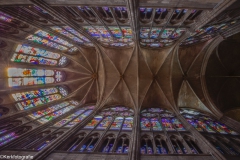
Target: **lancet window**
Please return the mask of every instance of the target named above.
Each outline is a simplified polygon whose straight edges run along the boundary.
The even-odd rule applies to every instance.
[[[130,141],[128,136],[126,133],[132,130],[133,124],[133,117],[134,113],[133,110],[123,106],[118,106],[114,107],[107,108],[102,110],[98,113],[85,125],[81,131],[86,130],[87,134],[80,133],[75,136],[70,141],[70,143],[64,144],[65,142],[57,149],[68,151],[75,152],[92,152],[115,153],[128,153],[129,145]],[[85,112],[80,115],[79,117],[85,113],[89,112],[94,108],[89,107],[85,108]],[[110,134],[106,134],[106,137],[104,134],[100,134],[101,131],[107,132],[111,132]],[[115,136],[117,132],[119,136]],[[86,115],[82,116],[86,118]],[[71,121],[75,123],[77,122]],[[68,125],[65,126],[68,127]],[[81,134],[81,136],[78,135]]]
[[[35,107],[55,101],[60,99],[68,95],[68,92],[66,88],[61,86],[57,86],[57,87],[46,88],[35,90],[22,92],[14,93],[13,92],[12,96],[17,103],[17,107],[21,110],[25,110],[30,108]]]
[[[16,49],[12,56],[11,61],[15,62],[24,63],[28,63],[37,65],[41,64],[40,65],[61,66],[65,66],[66,65],[68,61],[67,57],[63,56],[60,55],[60,54],[48,51],[43,49],[31,47],[31,46],[24,44],[21,45],[19,44]]]
[[[38,122],[42,124],[43,124],[60,116],[68,112],[76,107],[79,103],[76,101],[73,100],[69,101],[65,101],[61,103],[54,105],[43,110],[36,111],[29,115],[28,116],[33,119],[37,119]]]
[[[181,109],[180,113],[184,116],[189,123],[196,129],[201,132],[214,133],[226,134],[233,135],[238,135],[238,133],[234,131],[225,125],[225,124],[218,121],[205,114],[194,110],[188,109]]]
[[[40,69],[35,69],[17,68],[8,68],[8,72],[7,70],[8,76],[8,83],[9,87],[27,86],[45,84],[58,83],[63,81],[65,76],[63,71],[52,70]]]

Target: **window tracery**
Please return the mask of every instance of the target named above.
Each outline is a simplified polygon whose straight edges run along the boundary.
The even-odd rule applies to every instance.
[[[78,123],[79,123],[85,118],[92,113],[92,112],[95,107],[96,106],[86,106],[88,107],[84,107],[79,110],[76,112],[65,118],[54,124],[55,127],[62,127],[64,124],[66,128],[67,127],[72,127]],[[66,123],[68,125],[65,125]]]
[[[215,120],[209,116],[200,112],[189,109],[181,109],[180,113],[184,116],[187,121],[196,129],[201,132],[215,133],[226,134],[234,135],[238,135],[239,134],[228,127],[224,124]]]
[[[41,105],[58,100],[68,95],[68,91],[64,88],[60,86],[56,86],[58,87],[46,88],[37,90],[22,92],[12,94],[12,96],[17,103],[18,101],[17,105],[20,110],[24,110]]]
[[[75,108],[77,106],[73,103],[76,102],[77,102],[78,105],[78,102],[76,101],[65,101],[56,105],[54,105],[43,110],[38,111],[31,113],[33,114],[27,115],[31,118],[34,119],[38,119],[37,121],[41,123],[42,124],[43,124],[62,115],[67,112]],[[60,123],[61,125],[61,122]]]
[[[32,41],[36,43],[42,44],[47,46],[50,47],[64,51],[68,50],[69,52],[73,52],[77,50],[77,48],[73,46],[74,45],[56,36],[46,32],[42,30],[37,30],[34,35],[30,35],[26,37],[27,40]]]
[[[8,76],[8,83],[9,87],[25,86],[34,85],[47,84],[54,83],[58,83],[63,81],[64,79],[64,72],[62,71],[53,70],[39,69],[13,68],[8,68],[8,72],[7,70]]]
[[[21,45],[19,44],[16,49],[11,59],[11,61],[15,62],[24,63],[29,63],[37,65],[41,64],[41,65],[60,66],[64,66],[66,65],[68,61],[67,57],[61,55],[57,53],[47,51],[39,48],[35,48],[28,45],[23,44]]]
[[[9,133],[7,133],[5,134],[0,137],[0,146],[2,146],[17,138],[24,133],[32,129],[32,127],[28,126],[24,126],[22,127],[17,129]]]

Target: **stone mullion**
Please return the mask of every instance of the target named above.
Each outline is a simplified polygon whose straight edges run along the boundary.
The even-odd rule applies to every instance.
[[[91,130],[90,129],[90,133],[89,131],[86,136],[82,139],[80,143],[78,143],[77,147],[73,150],[79,150],[83,143],[84,141],[85,143],[85,140],[89,138],[89,136],[97,127],[103,120],[105,118],[103,118],[95,125],[97,126],[93,126],[95,127]]]
[[[20,17],[17,13],[9,9],[3,9],[3,11],[9,14],[10,15],[11,15],[17,19],[21,21],[23,21],[23,22],[35,27],[36,28],[38,28],[40,30],[44,29],[44,31],[46,31],[51,34],[56,35],[60,38],[66,41],[69,41],[74,44],[78,44],[76,42],[69,38],[64,36],[59,33],[55,32],[52,32],[54,31],[50,29],[35,22],[30,20],[27,18]],[[27,8],[23,8],[24,11],[30,13],[28,14],[32,14],[29,12],[32,12],[33,11],[29,11]],[[48,20],[55,25],[53,21],[52,20]],[[29,33],[28,32],[21,29],[21,31],[25,32]],[[64,46],[68,48],[70,47],[66,46]],[[52,41],[56,43],[58,42]],[[65,45],[61,44],[59,45],[63,45],[63,46]],[[33,34],[35,33],[30,33]]]
[[[72,92],[72,93],[69,94],[65,97],[61,99],[47,103],[38,107],[34,107],[29,109],[25,111],[21,111],[10,115],[3,116],[0,118],[0,122],[2,123],[7,121],[10,120],[25,116],[28,116],[26,115],[33,113],[31,112],[36,112],[36,111],[45,109],[51,105],[58,104],[62,102],[62,101],[67,99],[71,97],[78,89],[79,91],[79,87],[77,90]],[[88,80],[83,86],[89,82]],[[49,85],[44,85],[47,87],[49,87]],[[60,85],[64,83],[58,83]],[[55,83],[54,85],[56,85]]]
[[[95,111],[93,112],[81,122],[74,126],[63,134],[54,140],[51,145],[48,146],[43,149],[34,156],[35,160],[41,160],[45,158],[50,154],[52,153],[54,149],[55,149],[60,145],[61,145],[63,141],[65,141],[69,138],[75,134],[91,120],[95,116],[97,111]]]
[[[70,123],[71,122],[73,121],[83,114],[89,110],[85,110],[85,111],[71,120],[65,124],[60,127],[59,127],[52,132],[48,134],[52,136],[54,134],[59,130],[60,130]],[[82,108],[78,109],[81,110],[81,109]]]
[[[116,13],[115,15],[114,11],[112,7],[109,7],[110,10],[113,17],[113,18],[117,24],[117,26],[118,26],[123,37],[125,37],[124,32],[123,34],[122,30],[121,26],[120,26],[118,21],[116,17]]]
[[[134,115],[134,126],[133,124],[131,139],[128,140],[131,142],[129,148],[128,160],[139,160],[140,158],[140,149],[139,151],[140,147],[140,115],[139,111],[135,111],[137,112],[139,112]]]
[[[224,123],[226,125],[233,129],[235,131],[239,133],[240,135],[240,122],[236,121],[229,117],[225,116],[224,116],[220,118],[220,121]]]
[[[194,30],[200,28],[209,22],[223,11],[237,0],[225,0],[211,11],[209,11],[207,10],[202,12],[201,15],[198,16],[196,20],[196,23],[194,23],[191,25],[189,26],[191,26],[191,30],[194,31],[196,31]]]
[[[226,160],[226,159],[212,144],[207,140],[206,140],[204,136],[195,129],[192,125],[188,123],[184,117],[180,114],[176,114],[176,116],[183,125],[185,129],[189,131],[198,142],[198,146],[202,146],[201,147],[200,149],[204,152],[202,153],[209,154],[210,154],[217,158],[217,159],[222,160]]]
[[[240,24],[239,23],[235,25],[230,28],[228,28],[230,29],[226,31],[221,34],[224,38],[227,38],[231,36],[240,32]]]
[[[135,42],[138,43],[139,37],[139,23],[138,14],[139,0],[126,0],[127,4],[128,11],[128,15],[130,20],[130,27],[131,25],[133,35],[133,39],[135,39]]]
[[[152,134],[152,138],[151,142],[152,140],[153,149],[153,153],[157,154],[155,153],[157,153],[155,141],[153,127],[152,122],[150,117],[149,119],[150,125],[151,126],[150,130]]]
[[[195,147],[191,141],[190,139],[188,140],[187,140],[192,147],[195,151],[196,152],[198,153],[196,154],[200,154],[198,150],[197,151],[197,147],[196,149]],[[193,155],[192,151],[191,152]]]
[[[32,24],[32,21],[25,20],[24,22],[25,22],[41,30],[42,30],[42,28],[49,33],[54,34],[52,35],[56,35],[60,38],[66,41],[69,41],[73,44],[78,45],[80,44],[76,42],[70,38],[59,33],[46,26],[43,26],[38,24],[34,22]],[[49,21],[56,26],[59,26],[57,23],[50,19],[47,20]],[[23,9],[27,12],[33,12],[31,11],[30,11],[26,8]],[[72,34],[71,32],[68,33]],[[39,15],[38,15],[38,16],[42,17]]]
[[[187,143],[186,143],[184,139],[180,133],[177,129],[173,123],[173,126],[176,131],[181,138],[182,145],[186,148],[188,153],[185,154],[191,154],[191,150]],[[184,150],[184,152],[185,152],[185,151]]]
[[[22,147],[22,149],[26,149],[30,148],[37,143],[39,143],[37,142],[43,138],[44,137],[37,139],[36,139],[31,142],[30,143],[25,145],[25,146]],[[36,137],[31,137],[34,138]],[[14,147],[15,147],[15,146],[14,145]]]
[[[31,120],[30,121],[20,125],[13,128],[12,128],[6,132],[5,131],[2,135],[1,133],[0,136],[3,136],[19,128],[29,124],[33,123],[46,116],[48,115],[44,115],[40,117],[35,119]],[[50,115],[52,113],[60,110],[67,107],[68,106],[64,106],[66,107],[60,108],[54,111],[49,113]]]
[[[115,119],[115,116],[111,117],[113,118],[110,124],[109,125],[102,134],[99,138],[99,139],[94,146],[93,151],[94,153],[98,147],[99,144],[100,146],[100,143],[106,134],[109,130],[113,123]]]
[[[153,8],[153,12],[150,19],[151,19],[151,24],[150,25],[148,34],[148,38],[150,38],[151,32],[153,27],[155,14],[156,14],[155,8]]]
[[[164,135],[166,136],[166,140],[165,141],[168,147],[168,149],[171,153],[175,153],[175,150],[172,143],[170,138],[169,135],[168,135],[164,125],[162,124],[162,120],[160,116],[159,116],[158,120],[161,125],[163,129]]]
[[[106,29],[109,33],[111,36],[111,38],[115,38],[114,37],[110,29],[109,28],[104,22],[98,14],[96,10],[92,7],[90,7],[90,8],[93,13],[101,23]]]
[[[75,108],[69,111],[58,117],[57,118],[50,121],[37,127],[36,128],[25,133],[21,135],[16,139],[15,139],[8,143],[2,146],[0,150],[1,150],[5,149],[14,145],[16,145],[16,143],[22,143],[27,137],[32,136],[37,134],[46,128],[54,124],[60,120],[66,117],[75,112],[79,109],[79,107],[75,107]]]
[[[187,17],[191,14],[192,10],[188,10],[186,14],[185,13],[184,17],[180,18],[182,19],[182,21],[178,26],[178,28],[177,26],[171,34],[170,37],[178,30],[176,29],[179,29],[187,18],[189,18]],[[169,40],[169,37],[168,38]]]
[[[12,128],[6,132],[5,131],[2,135],[1,133],[0,136],[3,136],[11,132],[13,132],[13,131],[18,129],[19,128],[27,125],[35,122],[42,118],[46,117],[48,115],[44,115],[42,116],[37,118],[29,121],[25,123],[20,125],[13,128]],[[64,108],[66,108],[70,105],[63,107],[56,110],[52,112],[51,112],[47,114],[51,114]]]
[[[161,30],[159,34],[157,39],[159,39],[160,41],[161,37],[161,36],[167,26],[171,19],[173,15],[173,14],[175,11],[173,8],[170,14],[169,12],[169,16],[167,20],[165,25],[162,27],[161,26]]]
[[[48,134],[49,135],[46,135],[37,141],[33,144],[26,148],[29,149],[27,148],[31,149],[36,150],[38,149],[36,147],[41,145],[44,141],[49,140],[47,139],[52,137]],[[50,143],[51,143],[51,142],[50,141]]]
[[[120,128],[118,133],[116,137],[115,136],[114,144],[111,150],[110,151],[111,153],[114,152],[115,149],[118,142],[118,138],[122,130],[123,125],[125,120],[125,116],[123,119],[123,121]]]
[[[224,144],[219,140],[217,140],[217,142],[222,148],[223,149],[230,155],[234,155],[234,152],[232,151]]]
[[[55,52],[61,55],[61,56],[65,55],[63,56],[69,57],[69,55],[65,53],[64,52],[64,51],[52,48],[41,44],[35,43],[32,41],[30,41],[26,39],[20,39],[19,37],[12,35],[2,34],[1,32],[1,36],[0,39],[5,40],[11,42],[13,42],[19,44],[27,44],[31,46],[32,47],[40,48],[45,49],[49,51]]]
[[[4,122],[10,121],[14,119],[15,119],[26,116],[34,112],[41,110],[43,110],[53,105],[55,105],[62,102],[64,100],[62,99],[58,100],[55,101],[51,102],[50,102],[41,106],[31,108],[27,110],[17,111],[19,112],[15,113],[4,116],[1,117],[0,120],[1,123],[6,123]]]
[[[80,35],[81,34],[90,40],[96,45],[97,43],[97,41],[91,37],[91,36],[84,31],[84,29],[75,23],[70,21],[70,20],[65,17],[64,17],[59,13],[56,11],[45,2],[44,1],[36,0],[31,0],[31,2],[43,9],[47,11],[48,13],[54,17],[56,17],[61,21],[62,21],[69,26],[77,31],[77,32],[80,31]]]

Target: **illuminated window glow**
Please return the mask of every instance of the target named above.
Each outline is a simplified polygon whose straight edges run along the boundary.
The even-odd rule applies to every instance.
[[[48,70],[42,69],[32,69],[14,68],[8,68],[8,79],[9,87],[23,86],[34,85],[45,84],[61,82],[63,80],[63,76],[61,71]]]

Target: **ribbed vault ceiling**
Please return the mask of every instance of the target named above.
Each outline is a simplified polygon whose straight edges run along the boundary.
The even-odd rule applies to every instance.
[[[228,112],[229,107],[239,109],[240,100],[239,102],[240,78],[227,78],[223,76],[239,76],[239,71],[240,63],[233,60],[240,59],[238,49],[239,43],[223,42],[218,46],[223,39],[220,35],[207,41],[187,46],[180,46],[180,43],[189,36],[191,31],[205,24],[209,21],[202,17],[201,21],[191,26],[189,30],[172,46],[159,49],[142,48],[139,44],[139,24],[137,10],[140,5],[155,6],[149,1],[139,1],[133,3],[129,0],[127,2],[129,12],[130,20],[129,24],[132,29],[134,45],[130,47],[121,48],[113,47],[107,47],[101,45],[77,24],[53,9],[57,3],[65,3],[74,5],[78,1],[50,1],[46,0],[44,4],[37,0],[30,1],[18,1],[18,4],[26,3],[37,5],[45,9],[51,15],[57,19],[61,25],[66,25],[70,26],[85,36],[93,43],[94,47],[81,47],[72,42],[78,48],[78,52],[74,54],[61,53],[69,58],[70,62],[66,67],[56,69],[66,71],[66,81],[59,83],[68,86],[70,93],[65,99],[72,98],[79,99],[83,104],[94,103],[100,108],[111,105],[123,105],[132,108],[137,112],[144,108],[153,107],[160,107],[174,111],[182,107],[187,107],[214,114],[219,116],[224,112]],[[39,29],[50,31],[46,26],[35,23],[31,23],[29,19],[19,16],[18,19],[30,24],[30,27],[26,30],[22,31],[17,35],[8,34],[6,33],[2,34],[1,39],[8,42],[8,46],[4,48],[1,58],[2,59],[1,68],[14,67],[34,67],[31,65],[10,63],[9,61],[11,54],[15,49],[17,44],[28,42],[24,39],[29,33],[32,33]],[[214,13],[221,13],[221,7],[216,10],[212,9],[220,0],[214,0],[201,2],[197,1],[192,2],[183,0],[178,2],[173,1],[169,2],[168,7],[178,7],[187,6],[194,7],[205,6],[205,8],[211,8],[209,12],[208,18],[213,18]],[[10,93],[17,90],[23,90],[24,88],[16,88],[10,89],[5,86],[1,91]],[[82,1],[83,4],[98,3],[100,1]],[[36,68],[50,68],[55,69],[54,67],[40,66],[34,66]],[[10,7],[0,9],[11,13]],[[107,5],[112,5],[113,1],[104,1]],[[164,5],[162,0],[161,2],[156,0],[152,2]],[[204,84],[205,80],[205,68],[206,70],[206,80],[207,85]],[[63,35],[58,34],[59,37],[66,39]],[[27,88],[38,88],[38,86],[32,86]],[[49,50],[55,51],[57,50],[44,47]],[[211,55],[208,65],[208,55]],[[7,104],[6,99],[1,104]],[[4,4],[12,4],[9,2],[4,2]],[[46,86],[53,86],[52,83]],[[124,2],[119,1],[119,5]],[[59,24],[56,21],[54,25]],[[55,21],[49,20],[53,23]]]

